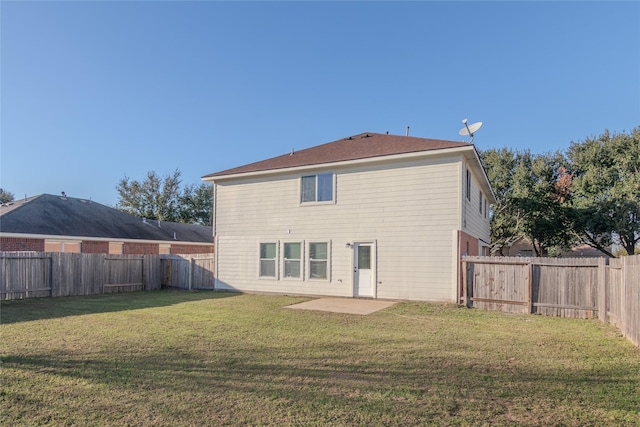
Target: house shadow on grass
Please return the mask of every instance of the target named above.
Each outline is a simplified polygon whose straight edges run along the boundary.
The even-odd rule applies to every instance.
[[[494,361],[479,361],[472,355],[427,354],[422,357],[408,357],[396,350],[404,345],[403,340],[382,340],[372,343],[325,343],[301,347],[298,343],[273,343],[270,349],[238,340],[226,347],[198,348],[187,344],[179,351],[157,348],[145,354],[128,354],[124,357],[96,356],[85,357],[63,352],[46,352],[32,356],[12,355],[3,356],[2,363],[13,372],[45,373],[60,378],[80,380],[82,407],[100,406],[110,395],[85,384],[103,384],[110,393],[119,393],[125,398],[138,397],[138,409],[145,410],[147,406],[164,407],[164,422],[187,425],[194,419],[179,419],[186,414],[205,413],[209,420],[218,420],[227,425],[263,425],[267,416],[270,424],[355,425],[422,425],[427,418],[434,424],[529,425],[580,423],[572,412],[584,408],[584,413],[580,415],[584,424],[596,424],[603,411],[633,420],[633,401],[609,390],[634,390],[634,375],[629,375],[624,364],[613,364],[594,375],[593,369],[576,367],[572,369],[537,366],[504,366]],[[372,346],[384,349],[384,353],[372,352]],[[363,422],[353,423],[354,417],[363,417]],[[557,401],[563,402],[563,407],[555,407]],[[217,403],[210,405],[206,399],[211,399]]]
[[[205,300],[227,298],[242,295],[236,292],[202,290],[198,291],[184,291],[172,289],[161,290],[103,294],[54,298],[39,298],[19,300],[2,301],[0,305],[0,324],[8,324],[81,315],[143,309],[169,306],[182,303]]]

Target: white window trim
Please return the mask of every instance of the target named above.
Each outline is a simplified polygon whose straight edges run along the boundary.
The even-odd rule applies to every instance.
[[[305,240],[292,240],[290,241],[282,241],[282,252],[281,262],[282,280],[291,280],[300,281],[304,280],[305,274]],[[284,245],[292,243],[296,243],[300,244],[300,276],[296,277],[290,277],[286,276],[285,261],[285,254]]]
[[[326,205],[330,205],[335,204],[337,199],[336,194],[337,174],[333,171],[326,171],[300,175],[299,180],[299,202],[300,206],[309,206]],[[327,201],[317,201],[318,195],[318,175],[322,175],[325,174],[332,174],[332,199]],[[302,179],[305,177],[310,177],[315,176],[316,190],[316,201],[302,201]]]
[[[257,275],[259,280],[279,280],[279,248],[280,246],[279,241],[270,241],[262,241],[258,242],[257,246],[258,260],[257,271]],[[261,263],[262,259],[260,255],[261,255],[261,244],[275,244],[276,252],[274,261],[275,265],[275,269],[274,276],[261,276]],[[264,259],[267,260],[267,258]]]
[[[308,277],[305,279],[312,282],[331,282],[331,267],[332,269],[331,260],[331,240],[324,240],[318,239],[316,240],[309,240],[306,244],[306,254],[309,255],[305,259],[306,269],[308,272]],[[313,243],[326,243],[327,247],[326,272],[326,278],[311,278],[311,270],[310,245]]]

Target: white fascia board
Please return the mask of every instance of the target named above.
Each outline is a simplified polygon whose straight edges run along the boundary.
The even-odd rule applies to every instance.
[[[215,183],[224,181],[282,174],[287,174],[311,170],[341,168],[353,166],[359,166],[369,164],[374,164],[432,157],[438,157],[467,152],[475,152],[475,148],[471,145],[467,146],[435,150],[422,151],[392,155],[371,157],[360,159],[315,164],[295,167],[264,170],[244,173],[224,175],[215,177],[203,178],[203,181]]]
[[[117,238],[109,238],[85,236],[48,235],[40,234],[14,233],[0,232],[0,237],[13,238],[45,239],[48,240],[83,241],[100,241],[124,243],[141,243],[164,244],[185,244],[197,246],[209,246],[213,245],[213,242],[209,243],[174,240],[165,241],[159,240],[129,239]]]

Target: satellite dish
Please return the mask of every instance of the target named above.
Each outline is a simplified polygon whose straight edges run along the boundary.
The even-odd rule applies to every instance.
[[[474,137],[474,133],[478,130],[479,130],[483,123],[481,122],[477,122],[469,125],[467,124],[467,120],[466,118],[462,120],[462,122],[465,126],[459,131],[459,135],[466,136],[470,136],[471,138],[470,142],[472,142]]]

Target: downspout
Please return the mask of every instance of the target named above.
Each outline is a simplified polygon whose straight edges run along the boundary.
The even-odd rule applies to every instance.
[[[215,240],[216,232],[216,208],[217,204],[216,202],[217,196],[216,185],[214,181],[212,184],[213,197],[212,198],[213,207],[212,205],[212,227],[214,240]]]
[[[217,191],[215,182],[212,182],[212,189],[213,193],[212,202],[213,203],[212,210],[212,227],[214,247],[214,291],[218,289],[218,269],[219,265],[218,260],[218,241],[216,233],[216,225],[217,217],[216,213],[217,201]]]

